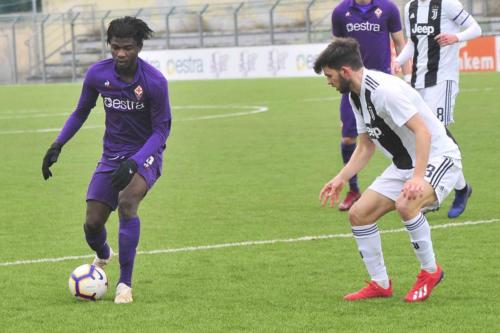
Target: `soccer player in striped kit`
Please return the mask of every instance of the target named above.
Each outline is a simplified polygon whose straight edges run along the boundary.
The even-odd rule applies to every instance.
[[[325,184],[320,193],[320,200],[323,205],[337,203],[341,191],[350,178],[368,164],[376,148],[380,149],[392,162],[362,195],[349,211],[349,218],[358,249],[371,279],[367,286],[356,292],[346,295],[344,299],[350,301],[380,297],[392,297],[392,286],[383,257],[380,234],[376,222],[388,212],[396,210],[407,230],[421,269],[413,286],[406,295],[405,302],[416,302],[426,300],[445,274],[436,262],[429,223],[420,210],[424,207],[442,202],[453,189],[461,170],[461,156],[458,147],[446,133],[445,127],[434,115],[417,91],[399,78],[385,73],[366,69],[363,65],[357,41],[350,38],[338,38],[319,55],[313,67],[318,74],[323,72],[329,84],[342,93],[349,93],[349,99],[355,115],[359,140],[351,159],[334,178]]]
[[[107,235],[105,224],[112,211],[118,208],[119,222],[119,252],[120,276],[116,289],[115,303],[129,303],[133,302],[132,291],[132,276],[136,252],[140,234],[140,219],[137,213],[139,204],[160,176],[162,171],[162,163],[166,140],[170,133],[171,117],[167,81],[159,71],[137,56],[143,45],[143,40],[150,38],[152,31],[144,21],[133,17],[122,17],[110,22],[107,32],[107,41],[111,49],[112,58],[100,61],[90,67],[86,74],[79,102],[75,110],[70,116],[55,141],[48,150],[44,158],[42,168],[43,177],[47,180],[52,174],[49,168],[56,162],[63,146],[71,139],[82,126],[101,95],[106,116],[103,143],[103,153],[89,184],[86,199],[87,205],[84,229],[86,240],[89,246],[96,254],[93,264],[102,268],[109,263],[114,254],[107,242]]]
[[[481,33],[481,28],[473,17],[466,11],[458,0],[412,0],[405,5],[404,15],[405,19],[405,27],[408,41],[403,50],[396,59],[395,63],[397,67],[413,58],[411,85],[418,91],[440,121],[447,127],[454,122],[453,114],[455,101],[459,91],[459,43],[479,37]],[[455,187],[455,198],[448,212],[448,218],[455,218],[462,214],[472,193],[472,188],[466,181],[462,172]],[[451,134],[448,129],[448,135],[453,138]]]

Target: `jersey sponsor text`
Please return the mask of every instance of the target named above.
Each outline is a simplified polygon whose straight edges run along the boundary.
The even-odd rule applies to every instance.
[[[350,23],[346,24],[346,28],[348,32],[359,31],[370,31],[379,32],[380,30],[380,24],[372,23],[371,23],[367,21],[366,22],[358,23]]]
[[[114,99],[110,97],[105,97],[104,100],[104,105],[109,108],[113,108],[122,111],[132,111],[136,110],[139,111],[144,109],[145,108],[144,103],[136,101],[128,100],[124,100],[116,98]]]
[[[378,140],[381,136],[383,134],[381,130],[377,127],[371,127],[369,126],[371,125],[367,124],[366,125],[367,132],[370,138]]]
[[[422,24],[416,24],[411,30],[412,34],[417,35],[426,35],[428,36],[434,34],[435,30],[434,26],[430,25]]]

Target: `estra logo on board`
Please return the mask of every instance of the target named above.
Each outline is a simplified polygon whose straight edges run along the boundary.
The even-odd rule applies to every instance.
[[[493,72],[497,71],[497,37],[493,36],[486,36],[462,43],[459,53],[459,62],[460,70],[466,72]]]

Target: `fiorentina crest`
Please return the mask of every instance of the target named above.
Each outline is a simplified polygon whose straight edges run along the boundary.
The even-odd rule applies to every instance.
[[[134,92],[138,100],[140,100],[143,94],[143,90],[141,86],[139,84],[134,90]]]

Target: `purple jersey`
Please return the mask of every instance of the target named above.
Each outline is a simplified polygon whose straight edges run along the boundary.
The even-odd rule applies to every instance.
[[[373,0],[369,6],[365,7],[366,11],[362,11],[359,5],[356,4],[354,0],[343,0],[334,10],[332,16],[332,32],[335,37],[351,37],[357,40],[359,44],[364,66],[368,68],[390,73],[391,56],[390,45],[390,33],[401,31],[402,27],[399,10],[393,2],[385,0]]]
[[[171,116],[168,93],[167,81],[161,73],[142,59],[138,58],[138,67],[132,83],[127,83],[121,80],[115,71],[113,59],[108,59],[100,61],[90,67],[85,78],[79,102],[75,110],[66,122],[57,139],[61,144],[65,144],[78,130],[83,125],[100,94],[103,99],[104,109],[106,114],[105,129],[103,140],[103,154],[98,171],[112,171],[121,160],[131,158],[139,165],[149,164],[151,157],[163,152],[166,140],[170,132]]]

